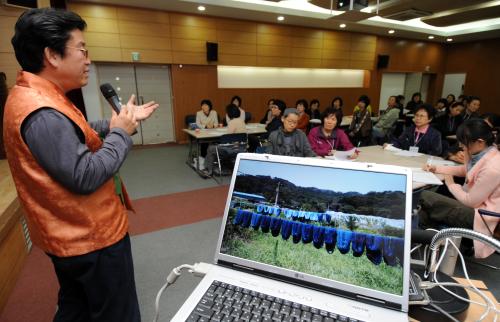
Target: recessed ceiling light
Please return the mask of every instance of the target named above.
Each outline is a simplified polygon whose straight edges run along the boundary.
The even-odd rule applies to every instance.
[[[446,40],[447,42],[451,42],[454,40],[451,38],[447,38]]]
[[[434,39],[435,37],[433,35],[429,35],[428,38],[429,39]]]
[[[390,34],[394,34],[395,32],[395,30],[389,30],[388,33]]]
[[[196,8],[200,11],[205,11],[206,8],[203,6],[201,5]]]
[[[347,25],[343,23],[338,26],[341,28],[345,28],[346,26]]]
[[[285,19],[285,17],[283,16],[278,16],[277,19],[279,21],[284,21]]]

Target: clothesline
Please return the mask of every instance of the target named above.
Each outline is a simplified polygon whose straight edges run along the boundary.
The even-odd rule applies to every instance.
[[[374,235],[369,233],[357,232],[330,227],[324,227],[262,214],[244,210],[238,209],[236,214],[233,220],[233,224],[245,228],[252,228],[257,231],[260,229],[263,233],[271,233],[273,237],[277,237],[281,234],[282,240],[289,240],[291,235],[292,241],[295,245],[301,241],[304,245],[312,242],[315,248],[320,249],[324,246],[328,253],[333,253],[336,247],[341,254],[347,254],[351,249],[354,257],[361,257],[365,252],[367,257],[374,265],[379,265],[383,259],[386,264],[390,266],[395,266],[402,262],[404,243],[404,239],[398,237]]]

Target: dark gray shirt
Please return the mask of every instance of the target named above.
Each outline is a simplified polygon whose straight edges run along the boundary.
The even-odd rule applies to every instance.
[[[83,132],[68,118],[61,113],[51,108],[42,108],[29,115],[22,124],[21,133],[25,142],[36,160],[45,171],[55,180],[74,193],[89,194],[95,191],[118,171],[125,159],[132,146],[132,141],[129,135],[121,128],[114,128],[110,131],[108,121],[104,120],[89,123],[91,127],[98,132],[100,136],[104,137],[103,144],[100,149],[92,153],[86,145]]]

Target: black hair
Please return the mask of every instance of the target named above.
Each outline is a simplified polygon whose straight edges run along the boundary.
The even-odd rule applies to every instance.
[[[400,94],[401,95],[397,95],[396,98],[398,104],[401,104],[401,100],[405,100],[405,96]]]
[[[342,123],[343,113],[341,109],[336,109],[332,106],[327,108],[321,113],[321,124],[324,125],[324,119],[331,115],[335,115],[335,116],[337,120],[337,128]]]
[[[212,103],[211,101],[207,99],[203,99],[200,104],[200,106],[203,106],[205,104],[209,106],[209,109],[211,112],[212,108]]]
[[[340,102],[340,107],[343,107],[343,99],[339,96],[337,96],[333,98],[331,105],[332,107],[334,106],[334,102],[337,100],[341,101]]]
[[[411,100],[412,102],[416,96],[419,96],[420,98],[420,102],[422,97],[422,96],[420,92],[417,92],[413,93]]]
[[[235,104],[231,103],[230,104],[226,106],[226,112],[230,120],[240,117],[241,113],[240,109]]]
[[[238,107],[241,107],[242,103],[242,101],[241,97],[237,96],[233,96],[230,102],[232,105],[235,99],[236,100],[238,101]]]
[[[310,103],[310,106],[314,105],[312,104],[317,104],[319,108],[320,104],[320,103],[318,99],[312,99]]]
[[[448,106],[448,102],[446,98],[441,98],[436,102],[438,103],[442,103],[445,105],[443,106]]]
[[[15,26],[15,33],[11,41],[17,60],[25,72],[38,73],[44,68],[44,51],[46,46],[63,57],[65,56],[66,45],[71,36],[70,33],[77,29],[83,31],[86,27],[86,22],[77,14],[70,11],[58,10],[50,8],[38,8],[25,11],[19,18]]]
[[[463,103],[465,104],[467,101],[467,95],[463,94],[461,94],[460,96],[459,94],[458,101],[464,102]]]
[[[366,95],[361,95],[358,100],[358,102],[362,102],[365,103],[365,108],[367,108],[370,104],[370,100],[368,96]]]
[[[447,99],[450,95],[452,98],[452,102],[455,102],[456,99],[454,94],[448,94],[446,98]]]
[[[467,104],[468,104],[475,100],[481,101],[480,97],[476,96],[471,96],[467,97]]]
[[[425,110],[427,114],[429,119],[435,118],[434,117],[436,112],[434,107],[432,105],[428,104],[419,104],[414,111],[414,114],[421,110]]]
[[[451,103],[451,105],[446,107],[446,113],[448,114],[452,108],[454,108],[458,106],[461,106],[465,108],[464,104],[462,102],[458,101],[455,101]]]
[[[473,119],[466,120],[463,124],[459,126],[456,133],[457,139],[459,142],[468,147],[471,144],[480,139],[484,140],[488,147],[494,143],[495,139],[492,129],[483,119],[477,118],[471,118]]]
[[[279,110],[281,111],[281,115],[283,115],[285,108],[286,110],[286,106],[285,102],[279,99],[275,99],[274,101],[274,105],[278,106]]]
[[[485,120],[487,119],[494,129],[500,127],[500,117],[498,114],[492,113],[486,113],[481,116],[481,117],[484,121]]]
[[[295,105],[295,107],[296,107],[300,104],[304,106],[304,108],[305,112],[309,112],[308,111],[309,106],[307,100],[303,99],[298,99]]]

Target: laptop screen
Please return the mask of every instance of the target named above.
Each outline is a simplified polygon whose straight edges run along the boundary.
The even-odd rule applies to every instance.
[[[358,164],[349,165],[319,160],[274,157],[270,160],[240,158],[234,173],[222,229],[222,237],[219,243],[219,257],[274,273],[279,274],[378,298],[398,298],[404,295],[405,278],[404,259],[405,215],[407,211],[407,190],[410,186],[405,172],[391,173],[369,170]],[[291,159],[299,161],[287,163]]]

